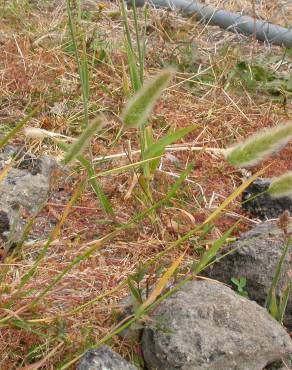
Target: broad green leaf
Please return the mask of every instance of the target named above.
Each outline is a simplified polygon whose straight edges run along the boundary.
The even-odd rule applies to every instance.
[[[239,283],[240,283],[240,287],[243,288],[246,286],[246,278],[245,277],[241,277]]]
[[[98,130],[102,127],[103,123],[103,118],[100,116],[92,123],[86,128],[80,136],[68,149],[63,160],[64,164],[67,164],[77,157],[85,148],[89,143],[92,138],[96,132]]]
[[[291,171],[284,174],[278,178],[273,181],[272,182],[269,187],[268,192],[272,197],[292,196],[292,171]]]
[[[226,150],[225,155],[226,159],[233,165],[238,167],[243,166],[248,166],[255,165],[269,155],[280,150],[280,148],[288,143],[292,138],[292,121],[285,123],[287,124],[277,126],[277,127],[265,130],[260,133],[251,136],[246,140]]]
[[[174,73],[174,70],[168,68],[163,70],[142,87],[133,97],[129,102],[126,107],[122,115],[124,126],[124,130],[132,127],[141,127],[151,113],[156,102],[162,93],[162,91],[166,88]]]

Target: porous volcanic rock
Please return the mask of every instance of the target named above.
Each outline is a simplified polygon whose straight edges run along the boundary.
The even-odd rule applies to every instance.
[[[292,197],[286,196],[275,198],[271,197],[267,192],[272,180],[270,179],[259,178],[252,183],[242,194],[242,205],[243,209],[247,211],[251,215],[262,220],[266,220],[275,218],[279,217],[286,209],[292,213]]]
[[[241,235],[239,239],[235,242],[231,244],[221,252],[225,253],[234,249],[234,251],[221,259],[210,268],[202,273],[211,278],[230,285],[232,277],[238,278],[245,277],[247,281],[245,289],[248,293],[250,299],[255,300],[259,305],[263,306],[271,286],[271,283],[274,276],[278,262],[281,257],[285,242],[285,238],[282,230],[277,225],[277,221],[267,221],[257,225],[247,232]],[[288,272],[292,270],[291,259],[288,255],[283,264],[281,271],[281,278],[279,284],[279,290],[282,291],[288,279]],[[288,328],[292,329],[292,298],[290,294],[286,312],[284,323]],[[292,224],[289,229],[292,231]]]
[[[240,296],[231,289],[221,284],[208,281],[190,281],[178,291],[163,301],[151,314],[144,330],[142,340],[142,348],[145,362],[148,370],[254,370],[261,370],[267,365],[281,359],[292,352],[292,343],[290,337],[282,326],[268,314],[266,310],[254,302]]]
[[[0,183],[0,237],[5,241],[9,239],[10,243],[14,243],[18,241],[22,234],[23,229],[28,220],[46,201],[49,193],[51,176],[52,171],[57,165],[56,161],[52,158],[46,156],[38,158],[31,154],[25,153],[18,153],[18,159],[9,170]],[[17,153],[17,149],[8,145],[0,154],[0,171],[7,167],[9,163]]]
[[[116,352],[112,351],[110,347],[104,345],[99,348],[95,350],[88,350],[81,361],[76,370],[139,370],[135,366],[131,364],[124,359],[118,354]]]

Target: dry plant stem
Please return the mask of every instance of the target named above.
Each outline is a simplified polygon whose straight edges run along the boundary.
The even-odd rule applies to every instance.
[[[18,370],[37,370],[45,365],[48,359],[52,357],[64,344],[64,342],[62,341],[41,360],[36,363],[26,366]]]
[[[30,270],[22,277],[17,292],[13,295],[17,297],[20,291],[27,283],[35,273],[39,265],[44,258],[52,242],[56,239],[60,232],[61,228],[65,221],[68,215],[72,205],[75,203],[84,189],[86,184],[86,180],[83,180],[76,189],[72,197],[68,203],[65,208],[62,216],[60,220],[54,229],[50,237],[42,249],[37,259]],[[23,306],[14,313],[18,315],[20,313],[35,305],[44,294],[41,293],[40,295],[27,305]],[[0,324],[4,323],[8,320],[14,316],[12,314],[0,320]],[[48,289],[45,289],[46,294]],[[14,303],[13,301],[10,303]]]
[[[165,148],[166,153],[167,152],[171,152],[192,151],[203,151],[210,152],[216,154],[222,154],[224,150],[219,148],[204,147],[200,147],[181,145],[183,146],[170,146]],[[119,153],[107,156],[102,156],[94,158],[93,161],[95,162],[120,158],[129,156],[128,155],[128,153],[124,152],[120,153]],[[131,152],[132,155],[136,155],[141,153],[141,150],[135,150]]]

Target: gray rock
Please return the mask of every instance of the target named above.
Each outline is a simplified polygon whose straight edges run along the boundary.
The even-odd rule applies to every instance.
[[[258,218],[262,220],[265,220],[279,217],[283,212],[285,210],[289,210],[292,214],[292,198],[287,196],[282,197],[278,198],[272,198],[268,193],[260,194],[266,191],[271,183],[271,179],[257,179],[243,192],[242,197],[242,207],[247,211],[253,216]]]
[[[56,161],[48,157],[37,158],[30,154],[25,154],[20,156],[21,160],[11,168],[0,184],[0,237],[5,240],[9,239],[10,243],[14,243],[18,241],[22,234],[23,228],[30,216],[32,216],[47,199],[50,186],[50,178],[52,170],[57,166]],[[15,148],[8,146],[0,155],[0,171],[5,168],[11,159],[16,153]],[[9,234],[13,231],[13,235]]]
[[[284,329],[269,315],[267,311],[254,302],[240,296],[229,288],[218,283],[212,283],[208,281],[194,281],[188,283],[181,289],[161,303],[150,316],[143,334],[142,347],[145,362],[148,370],[250,370],[261,370],[268,364],[278,360],[292,352],[292,341]]]
[[[231,277],[239,278],[244,276],[247,280],[246,289],[249,295],[250,299],[254,300],[259,304],[263,306],[270,288],[277,264],[282,254],[284,243],[283,232],[278,227],[276,222],[268,221],[257,225],[252,229],[241,236],[239,240],[231,244],[222,252],[224,253],[235,248],[236,250],[223,258],[212,266],[209,270],[204,271],[204,275],[220,281],[224,283],[231,284]],[[292,269],[291,262],[287,256],[282,268],[279,287],[281,291],[287,281],[287,272]],[[292,297],[290,294],[284,322],[287,327],[292,328]],[[292,226],[289,230],[292,231]]]
[[[105,345],[95,350],[88,350],[78,366],[77,370],[137,370],[137,367],[129,363],[125,360],[118,354],[116,352],[112,351],[110,347]]]

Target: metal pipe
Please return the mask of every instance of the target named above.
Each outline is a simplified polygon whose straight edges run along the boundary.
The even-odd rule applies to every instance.
[[[223,10],[218,10],[211,6],[188,0],[149,0],[149,3],[155,7],[166,8],[173,10],[180,9],[184,15],[191,16],[195,15],[198,20],[205,23],[215,25],[232,32],[238,32],[247,35],[251,35],[255,34],[256,39],[265,42],[278,45],[282,45],[289,48],[292,47],[292,30],[276,25],[247,16]],[[143,6],[145,2],[144,0],[136,0],[138,6]],[[134,0],[127,0],[128,4]]]

